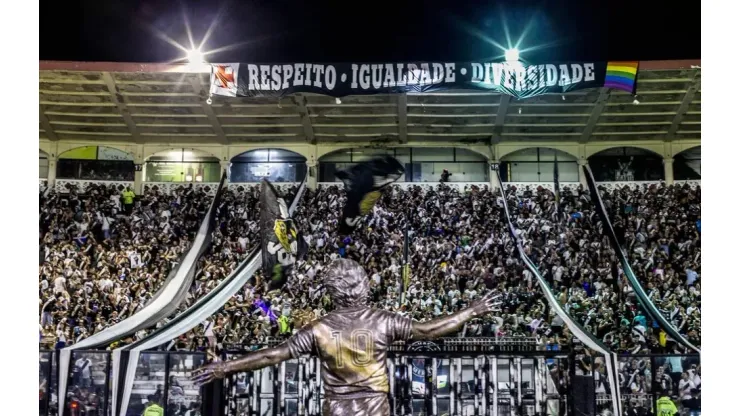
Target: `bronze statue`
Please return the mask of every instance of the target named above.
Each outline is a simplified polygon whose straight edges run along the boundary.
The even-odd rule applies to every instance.
[[[391,414],[387,396],[389,385],[386,364],[387,349],[394,341],[427,340],[456,332],[469,320],[491,312],[496,304],[491,292],[468,307],[453,314],[426,322],[417,322],[396,313],[371,308],[366,304],[369,293],[369,280],[363,268],[355,260],[337,259],[329,268],[324,284],[336,308],[325,316],[308,324],[281,345],[256,351],[234,361],[212,363],[195,370],[192,375],[192,380],[201,385],[233,373],[255,370],[305,355],[314,354],[320,358],[322,365],[321,374],[325,392],[322,414],[326,416],[330,415],[377,416]]]

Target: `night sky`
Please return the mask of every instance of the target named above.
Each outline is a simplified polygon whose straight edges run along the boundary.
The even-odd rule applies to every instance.
[[[189,20],[194,39],[199,43],[213,20],[217,21],[203,51],[233,45],[232,49],[206,56],[209,62],[348,62],[467,61],[502,58],[503,52],[491,42],[511,47],[527,28],[520,50],[540,45],[538,50],[524,51],[521,58],[533,63],[565,61],[700,59],[700,2],[677,2],[618,0],[606,1],[516,1],[496,2],[449,0],[386,1],[263,0],[240,1],[166,0],[80,0],[71,2],[40,2],[40,60],[143,62],[167,62],[183,57],[185,53],[157,37],[165,34],[186,47],[190,47],[184,21]],[[506,26],[512,43],[507,42]]]

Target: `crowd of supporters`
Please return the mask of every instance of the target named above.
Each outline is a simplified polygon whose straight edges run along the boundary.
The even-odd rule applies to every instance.
[[[371,304],[422,320],[454,312],[490,289],[500,294],[500,312],[471,322],[461,332],[468,337],[535,337],[542,349],[567,345],[572,335],[545,300],[537,277],[521,262],[503,214],[503,200],[497,190],[470,186],[463,188],[439,186],[390,187],[351,236],[339,236],[337,228],[345,197],[340,187],[324,186],[305,194],[295,216],[310,248],[307,257],[298,263],[284,289],[267,294],[260,274],[206,322],[166,347],[179,350],[217,351],[230,343],[256,347],[268,340],[282,338],[331,309],[330,299],[319,289],[323,271],[333,258],[349,257],[364,265],[372,285]],[[187,250],[213,198],[186,185],[170,194],[150,192],[140,196],[128,215],[118,189],[92,186],[82,195],[73,190],[67,196],[50,192],[40,194],[40,327],[42,342],[59,347],[71,344],[129,316],[145,305]],[[523,189],[507,188],[507,202],[524,248],[561,305],[588,330],[617,352],[679,352],[678,348],[641,309],[603,232],[592,199],[584,189],[562,189],[558,204],[552,191],[535,187]],[[637,189],[604,190],[602,198],[635,275],[660,311],[695,345],[700,345],[700,187],[654,185]],[[199,260],[192,288],[180,311],[210,291],[259,245],[257,186],[225,191],[218,212],[210,250]],[[404,243],[408,241],[409,280],[404,281]],[[145,330],[123,343],[145,336]]]
[[[40,335],[42,344],[59,348],[70,345],[130,316],[146,305],[188,249],[212,198],[191,188],[183,188],[171,194],[153,191],[142,196],[136,205],[130,198],[121,198],[132,191],[117,189],[113,186],[89,185],[83,195],[72,188],[69,193],[61,194],[51,191],[40,192],[39,233],[39,291]]]

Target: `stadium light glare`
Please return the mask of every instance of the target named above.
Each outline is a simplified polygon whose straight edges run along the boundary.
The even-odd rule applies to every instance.
[[[205,62],[204,59],[204,55],[200,50],[199,48],[195,48],[197,49],[192,49],[187,52],[187,59],[189,63],[201,63]]]
[[[508,62],[515,62],[519,61],[519,50],[516,48],[511,48],[505,51],[505,60]]]

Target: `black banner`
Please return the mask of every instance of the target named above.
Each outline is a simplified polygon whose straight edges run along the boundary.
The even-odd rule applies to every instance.
[[[289,274],[296,261],[304,256],[307,250],[307,244],[290,216],[288,207],[283,198],[279,196],[277,190],[264,178],[261,184],[260,205],[260,231],[262,250],[262,261],[263,277],[269,280],[268,290],[280,289],[286,282]]]
[[[356,164],[346,170],[336,172],[336,177],[344,183],[347,199],[343,212],[339,228],[340,235],[348,235],[354,230],[362,216],[368,215],[381,195],[381,190],[397,180],[404,174],[404,168],[397,160],[390,156],[385,156]]]
[[[314,93],[336,97],[385,93],[428,92],[449,89],[469,89],[491,91],[510,95],[519,98],[526,98],[549,93],[562,93],[589,88],[606,87],[634,93],[638,62],[592,62],[533,64],[518,62],[470,62],[466,63],[419,62],[415,63],[387,63],[363,64],[355,63],[321,64],[313,63],[269,64],[237,63],[212,65],[211,94],[236,97],[280,96],[298,93]]]

